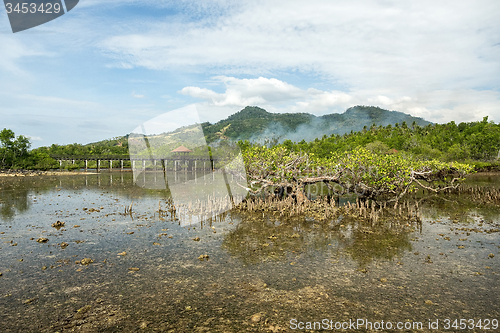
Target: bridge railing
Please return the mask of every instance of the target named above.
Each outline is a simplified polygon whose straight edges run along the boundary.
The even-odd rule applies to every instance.
[[[105,160],[129,160],[131,156],[127,155],[50,155],[50,157],[56,160],[98,160],[96,159]]]
[[[68,161],[75,160],[131,160],[130,156],[128,155],[50,155],[52,159],[59,160],[70,160]],[[193,156],[177,155],[172,155],[162,159],[166,160],[203,160],[207,161],[212,160],[219,160],[219,158],[217,157],[210,158],[206,156],[199,156],[191,155]],[[142,157],[136,157],[132,159],[133,160],[150,160],[150,158],[146,156]]]

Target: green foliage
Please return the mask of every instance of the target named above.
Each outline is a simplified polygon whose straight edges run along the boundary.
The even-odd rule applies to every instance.
[[[74,170],[80,169],[80,166],[77,164],[69,164],[65,165],[64,169],[71,171]]]
[[[373,125],[364,131],[349,133],[342,135],[332,135],[328,137],[322,137],[310,142],[303,141],[296,143],[286,141],[282,144],[290,150],[311,152],[320,157],[325,157],[331,154],[354,150],[358,147],[364,147],[372,152],[385,153],[392,149],[405,153],[419,159],[438,159],[444,161],[492,161],[497,159],[500,148],[500,124],[488,122],[486,116],[482,121],[456,124],[452,122],[445,124],[432,124],[422,127],[415,124],[411,126],[379,126]]]
[[[59,168],[59,165],[57,161],[50,157],[49,153],[47,148],[43,147],[41,148],[35,149],[31,151],[32,161],[27,169],[44,170],[48,170],[52,169]]]
[[[377,140],[378,141],[371,142],[365,145],[365,148],[369,151],[373,153],[376,153],[381,154],[385,153],[389,150],[389,146],[382,142]]]
[[[364,148],[357,148],[350,152],[345,152],[337,156],[333,154],[330,158],[340,171],[340,183],[357,186],[358,187],[352,189],[357,191],[362,190],[370,196],[376,196],[386,194],[391,194],[398,195],[415,190],[418,186],[414,179],[424,178],[427,180],[447,180],[441,175],[447,175],[453,172],[457,177],[461,177],[473,171],[473,167],[467,164],[442,162],[437,160],[416,160],[400,154],[376,154]],[[418,177],[423,174],[426,177]]]
[[[235,140],[270,139],[278,139],[287,134],[303,129],[304,134],[311,138],[334,134],[342,134],[351,131],[362,131],[364,127],[368,128],[371,124],[376,123],[383,126],[396,123],[405,123],[403,129],[407,128],[406,123],[414,123],[423,126],[431,123],[419,118],[413,117],[404,113],[393,111],[388,111],[377,107],[367,106],[357,106],[350,108],[343,114],[331,114],[318,117],[307,113],[270,113],[261,108],[247,106],[242,110],[214,124],[203,123],[202,127],[208,143],[216,141],[220,137],[216,134],[227,126],[232,125],[225,134],[230,139]]]
[[[269,187],[278,186],[285,186],[293,188],[294,193],[298,193],[306,184],[321,183],[334,183],[340,186],[344,193],[352,193],[366,197],[378,197],[386,195],[398,198],[422,185],[421,181],[428,183],[439,181],[449,185],[455,182],[454,178],[459,179],[473,171],[473,166],[467,164],[442,162],[437,160],[417,160],[403,154],[385,154],[375,153],[363,147],[359,147],[354,150],[328,154],[328,156],[318,156],[313,152],[291,151],[283,145],[270,148],[258,145],[244,148],[243,155],[244,162],[247,169],[247,177],[254,193],[258,193]]]
[[[63,145],[52,144],[46,151],[51,155],[62,155],[66,156],[87,155],[128,155],[128,135],[123,137],[118,137],[84,145],[76,143],[73,144]]]
[[[16,168],[23,167],[24,161],[29,155],[29,149],[31,145],[29,139],[26,137],[21,135],[16,138],[14,133],[12,130],[4,128],[0,133],[0,168]]]

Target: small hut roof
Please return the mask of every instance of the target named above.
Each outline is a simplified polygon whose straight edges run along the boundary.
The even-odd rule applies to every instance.
[[[185,153],[194,152],[186,147],[182,145],[177,148],[171,151],[172,153],[181,152]]]

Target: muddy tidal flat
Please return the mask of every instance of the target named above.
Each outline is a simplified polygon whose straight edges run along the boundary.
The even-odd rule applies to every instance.
[[[396,216],[373,223],[342,214],[326,219],[306,215],[290,217],[263,212],[245,212],[234,210],[188,226],[167,210],[170,195],[164,191],[143,189],[134,184],[132,173],[103,173],[86,175],[35,175],[31,177],[0,177],[0,332],[285,332],[308,331],[331,330],[313,323],[341,323],[363,319],[372,323],[406,323],[407,332],[499,332],[500,309],[500,201],[495,195],[500,189],[500,174],[476,175],[469,178],[464,186],[474,190],[442,195],[418,194],[406,200],[418,201],[420,221],[403,221]],[[392,331],[361,325],[349,331],[370,332]],[[463,319],[467,321],[465,329],[455,329],[452,322]],[[428,327],[437,321],[436,329]]]

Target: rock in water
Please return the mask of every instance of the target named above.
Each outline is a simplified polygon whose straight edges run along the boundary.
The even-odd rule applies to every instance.
[[[83,265],[90,265],[88,264],[93,263],[93,260],[89,258],[85,258],[83,259],[79,262]]]
[[[60,221],[56,221],[54,224],[53,222],[51,226],[57,229],[58,229],[65,226],[65,222]]]

